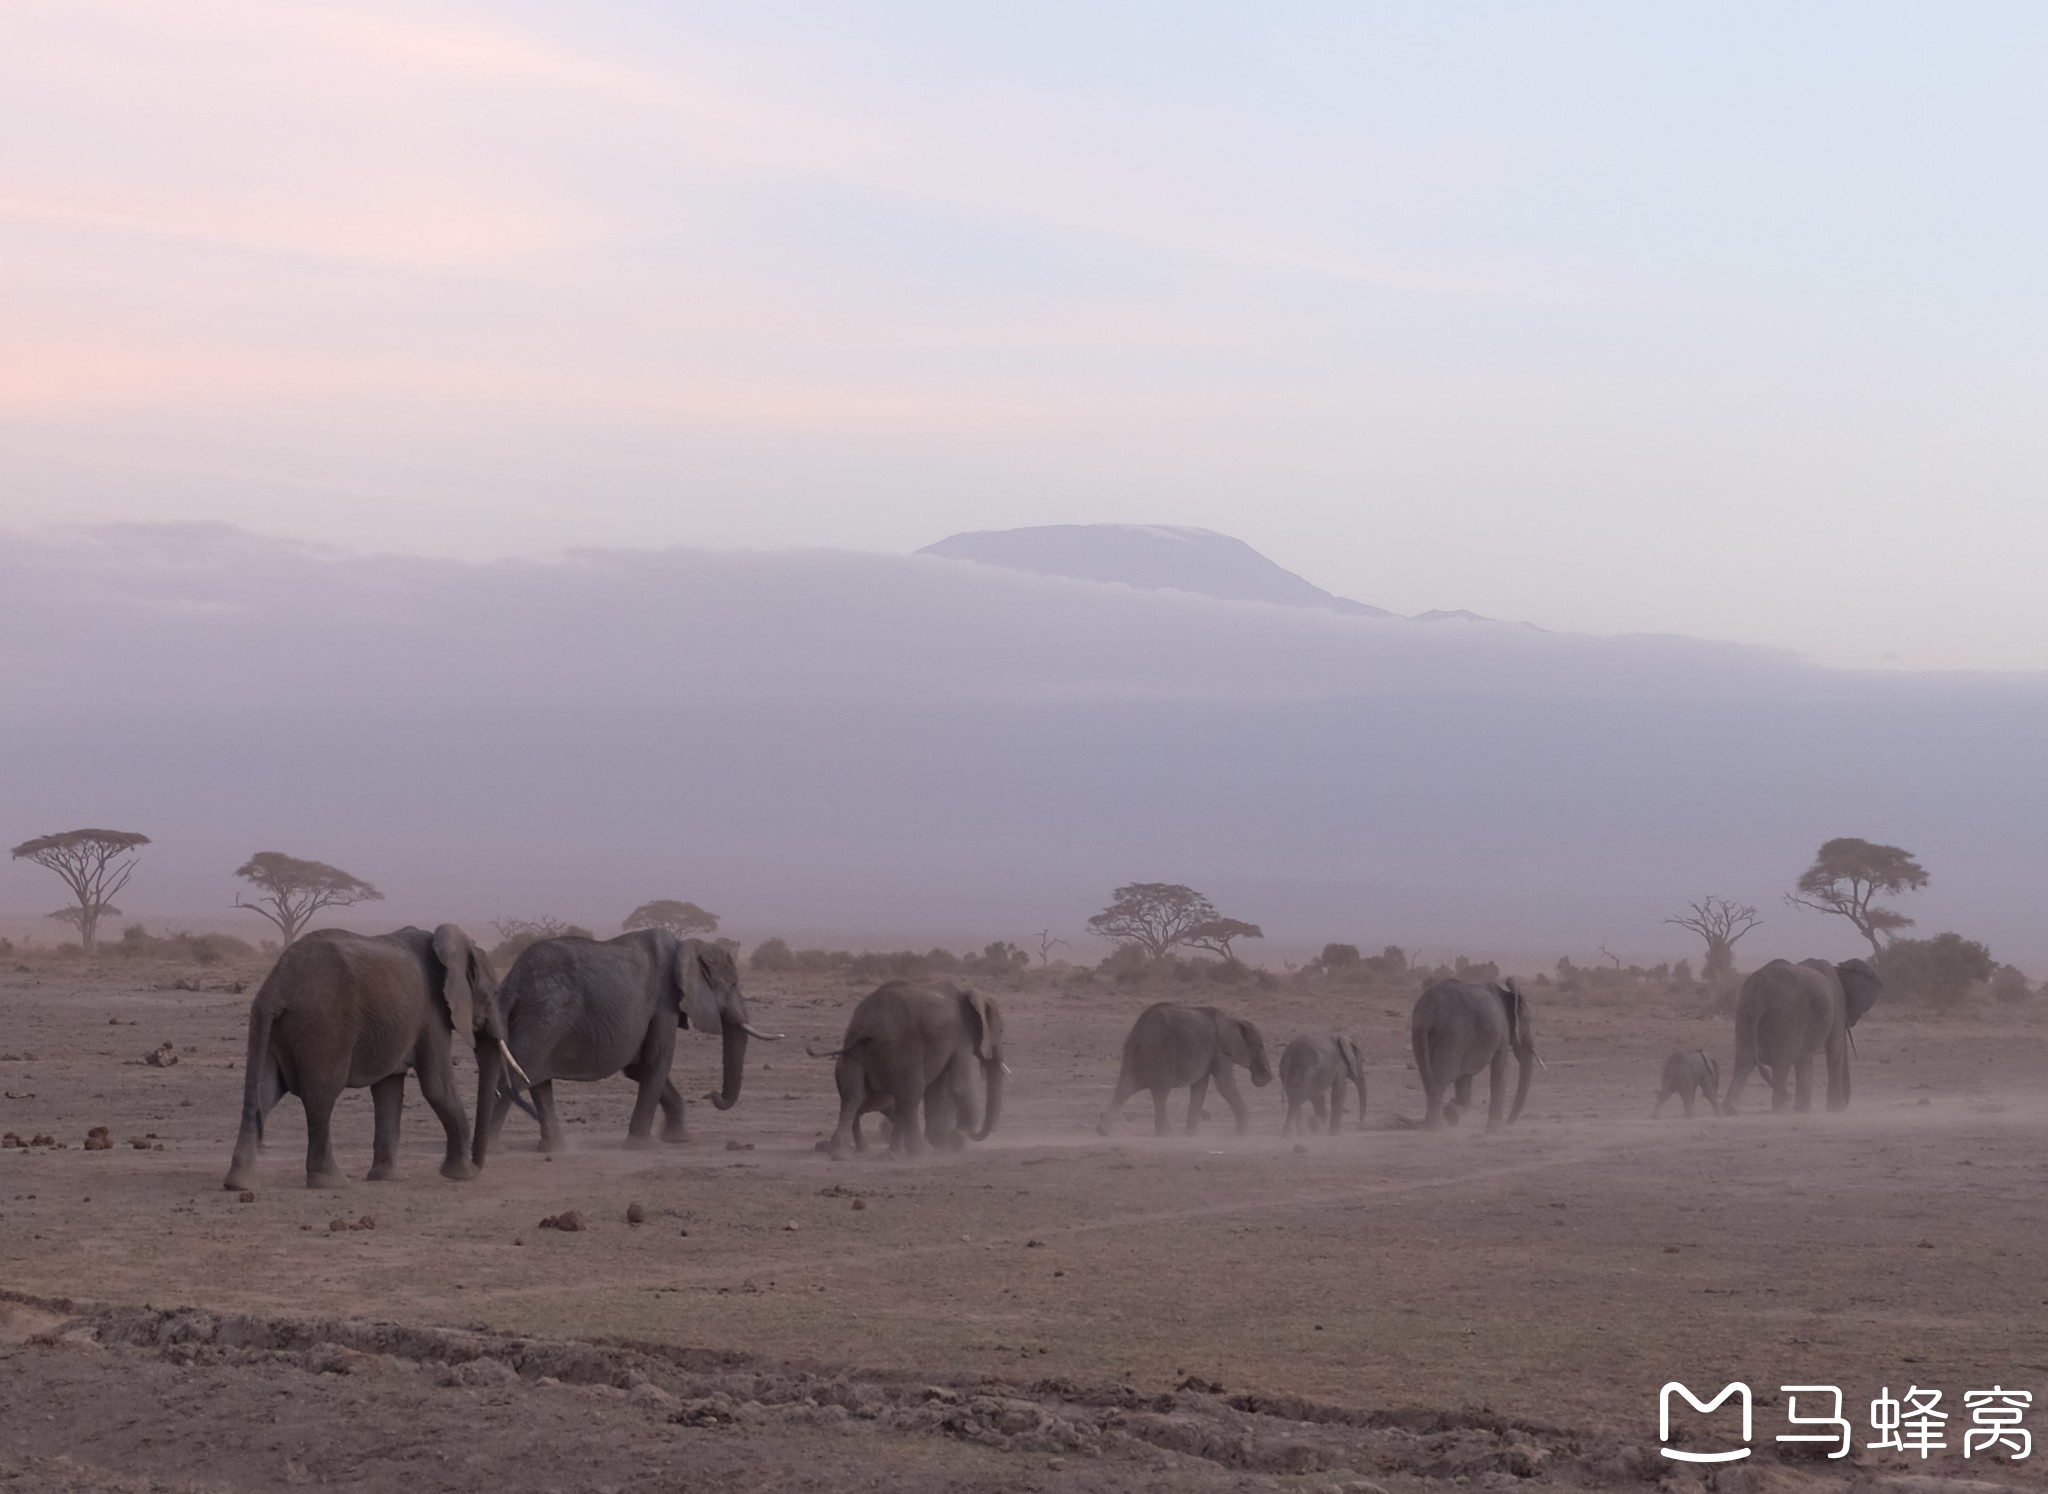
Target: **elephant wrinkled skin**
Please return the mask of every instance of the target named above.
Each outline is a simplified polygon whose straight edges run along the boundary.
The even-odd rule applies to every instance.
[[[1418,997],[1411,1020],[1411,1036],[1417,1073],[1426,1097],[1425,1128],[1435,1129],[1446,1123],[1455,1125],[1470,1101],[1473,1076],[1483,1069],[1490,1072],[1487,1132],[1501,1128],[1507,1061],[1512,1054],[1518,1064],[1518,1082],[1512,1108],[1504,1119],[1511,1124],[1522,1113],[1537,1060],[1527,1000],[1512,977],[1503,982],[1479,984],[1444,979]],[[1454,1090],[1455,1102],[1445,1103],[1445,1090]]]
[[[1287,1108],[1281,1135],[1297,1134],[1304,1128],[1300,1111],[1305,1104],[1312,1105],[1314,1119],[1334,1135],[1341,1129],[1346,1083],[1355,1085],[1358,1095],[1359,1129],[1365,1128],[1366,1088],[1359,1045],[1341,1033],[1296,1036],[1283,1052],[1279,1072]]]
[[[1167,1135],[1166,1102],[1171,1089],[1186,1086],[1190,1091],[1186,1131],[1192,1135],[1201,1121],[1203,1101],[1211,1081],[1234,1113],[1238,1134],[1248,1131],[1248,1114],[1232,1073],[1233,1064],[1247,1067],[1256,1086],[1266,1086],[1272,1078],[1262,1035],[1256,1025],[1212,1007],[1188,1007],[1162,1001],[1142,1011],[1124,1042],[1120,1071],[1111,1102],[1098,1123],[1098,1132],[1105,1135],[1126,1101],[1140,1089],[1151,1091],[1154,1105],[1156,1135]]]
[[[558,1151],[564,1139],[551,1094],[554,1080],[597,1081],[622,1073],[639,1087],[628,1129],[628,1146],[651,1144],[654,1110],[663,1112],[663,1141],[686,1141],[684,1106],[669,1076],[678,1028],[685,1026],[722,1038],[722,1088],[708,1097],[721,1110],[739,1100],[749,1037],[770,1037],[751,1027],[735,961],[729,949],[703,940],[680,940],[664,929],[643,929],[604,941],[571,935],[538,940],[522,951],[506,976],[498,999],[511,1052],[528,1077],[541,1128],[541,1151]],[[481,1164],[514,1099],[509,1087],[500,1087],[489,1127],[478,1126],[474,1159]]]
[[[1827,1108],[1833,1112],[1847,1108],[1851,1097],[1851,1029],[1882,996],[1882,980],[1864,959],[1852,959],[1836,964],[1813,958],[1796,965],[1778,958],[1748,976],[1737,1001],[1735,1062],[1721,1113],[1733,1115],[1751,1071],[1764,1070],[1773,1094],[1772,1109],[1810,1110],[1814,1059],[1825,1053],[1828,1075]]]
[[[458,1097],[452,1059],[456,1033],[473,1040],[480,1074],[479,1119],[501,1073],[504,1031],[494,999],[498,981],[488,958],[456,924],[442,924],[431,933],[411,926],[379,937],[321,929],[286,947],[251,1003],[240,1132],[224,1187],[235,1191],[251,1186],[265,1118],[285,1092],[300,1095],[307,1117],[307,1186],[332,1188],[344,1181],[330,1150],[331,1109],[345,1088],[371,1088],[375,1116],[372,1181],[387,1179],[394,1169],[406,1071],[416,1071],[422,1094],[445,1128],[447,1148],[442,1174],[456,1180],[474,1177],[469,1122]]]
[[[863,997],[851,1015],[840,1048],[812,1056],[833,1057],[841,1110],[829,1150],[834,1160],[843,1156],[849,1140],[860,1150],[859,1117],[866,1111],[881,1110],[889,1119],[889,1152],[915,1154],[925,1146],[958,1147],[970,1131],[976,1141],[988,1138],[999,1118],[1004,1090],[1003,1015],[995,1000],[976,991],[892,981]],[[981,1124],[975,1128],[972,1075],[979,1066],[988,1094]]]

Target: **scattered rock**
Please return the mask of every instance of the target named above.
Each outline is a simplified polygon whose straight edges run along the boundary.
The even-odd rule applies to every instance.
[[[25,1148],[28,1144],[16,1133],[9,1131],[0,1136],[0,1149],[8,1149]]]
[[[373,1216],[364,1215],[358,1221],[350,1226],[350,1229],[367,1231],[376,1229],[376,1221]]]
[[[1935,1248],[1934,1242],[1930,1239],[1923,1238],[1918,1244],[1917,1248],[1926,1249],[1931,1249]]]
[[[1035,1249],[1044,1248],[1044,1241],[1032,1237],[1025,1242],[1025,1248],[1030,1249]]]
[[[625,1214],[626,1222],[630,1225],[637,1226],[645,1222],[646,1215],[643,1206],[637,1202],[629,1204]]]
[[[127,1140],[132,1149],[140,1150],[149,1150],[152,1146],[152,1142],[148,1136],[132,1136]]]
[[[729,1152],[750,1151],[755,1149],[754,1144],[750,1142],[743,1142],[736,1140],[727,1140],[724,1149]]]
[[[330,1219],[328,1228],[331,1233],[345,1232],[349,1226],[346,1220],[338,1216]]]
[[[539,1228],[556,1230],[566,1232],[583,1232],[586,1228],[586,1223],[580,1212],[572,1209],[559,1214],[545,1217],[539,1223]]]
[[[83,1145],[85,1150],[94,1151],[112,1149],[112,1141],[109,1129],[104,1126],[90,1128]]]
[[[785,1221],[783,1228],[785,1232],[796,1232],[800,1228],[795,1220]]]
[[[256,1194],[250,1190],[241,1190],[238,1195],[238,1201],[243,1204],[249,1204],[255,1202],[256,1198]]]
[[[1308,1149],[1304,1143],[1296,1143],[1293,1148],[1294,1154],[1306,1154]]]
[[[865,1199],[856,1196],[851,1203],[851,1209],[857,1211],[865,1209]]]
[[[176,1065],[179,1061],[174,1044],[166,1042],[145,1055],[143,1061],[146,1065],[164,1068]]]

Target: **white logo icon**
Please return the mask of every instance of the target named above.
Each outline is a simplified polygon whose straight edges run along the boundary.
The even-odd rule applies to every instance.
[[[1663,1385],[1659,1397],[1659,1441],[1668,1444],[1670,1437],[1670,1417],[1672,1396],[1674,1391],[1702,1415],[1710,1414],[1732,1398],[1739,1396],[1742,1418],[1742,1440],[1746,1444],[1750,1441],[1753,1429],[1752,1398],[1749,1386],[1742,1382],[1729,1382],[1711,1401],[1703,1402],[1682,1383],[1674,1381]],[[1735,1450],[1711,1453],[1699,1453],[1676,1449],[1666,1445],[1659,1449],[1664,1457],[1690,1463],[1725,1463],[1749,1457],[1751,1450],[1747,1445]]]

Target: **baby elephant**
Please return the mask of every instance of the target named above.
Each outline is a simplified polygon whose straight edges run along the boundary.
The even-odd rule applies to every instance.
[[[1282,1136],[1298,1134],[1305,1128],[1300,1112],[1304,1104],[1312,1104],[1315,1121],[1333,1135],[1340,1131],[1346,1083],[1355,1084],[1358,1093],[1359,1127],[1363,1130],[1367,1091],[1358,1044],[1339,1032],[1320,1036],[1303,1035],[1296,1038],[1284,1049],[1279,1072],[1287,1107]]]
[[[1125,1102],[1140,1089],[1151,1091],[1157,1135],[1167,1134],[1166,1104],[1170,1090],[1186,1085],[1190,1091],[1186,1130],[1192,1134],[1199,1124],[1207,1089],[1212,1081],[1234,1114],[1239,1135],[1248,1131],[1248,1115],[1232,1073],[1234,1063],[1248,1067],[1254,1085],[1265,1086],[1272,1077],[1262,1036],[1256,1026],[1213,1007],[1192,1008],[1162,1001],[1142,1011],[1125,1041],[1120,1071],[1111,1103],[1098,1122],[1098,1133],[1106,1135]]]
[[[1686,1117],[1693,1117],[1695,1093],[1704,1094],[1710,1112],[1719,1109],[1719,1070],[1717,1062],[1702,1049],[1674,1051],[1667,1059],[1663,1068],[1662,1085],[1652,1116],[1661,1113],[1662,1105],[1675,1094],[1681,1098]]]

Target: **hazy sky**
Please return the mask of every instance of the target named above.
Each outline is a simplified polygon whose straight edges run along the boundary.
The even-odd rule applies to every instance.
[[[1453,606],[1585,631],[1666,630],[1784,646],[1836,663],[2048,669],[2040,596],[2048,544],[2048,195],[2048,11],[2034,5],[1110,5],[160,4],[17,0],[0,9],[0,527],[111,519],[213,519],[352,547],[481,558],[591,544],[912,549],[955,530],[1098,519],[1200,524],[1238,535],[1324,587],[1403,612]]]

